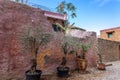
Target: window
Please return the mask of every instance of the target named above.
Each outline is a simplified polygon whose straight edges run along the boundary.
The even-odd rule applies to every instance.
[[[52,26],[54,31],[57,32],[61,31],[61,28],[54,24]]]
[[[112,38],[113,36],[113,32],[108,32],[110,33],[106,33],[108,34],[108,38]]]

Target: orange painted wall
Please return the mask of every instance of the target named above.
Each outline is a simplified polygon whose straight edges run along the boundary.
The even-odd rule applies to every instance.
[[[116,28],[112,29],[104,30],[100,31],[100,38],[109,40],[114,41],[120,41],[120,28]],[[109,32],[113,32],[113,36],[110,38],[108,38],[108,34]]]

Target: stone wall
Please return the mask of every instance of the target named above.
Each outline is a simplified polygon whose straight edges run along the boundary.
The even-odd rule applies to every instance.
[[[56,73],[55,70],[56,72],[56,67],[60,65],[63,52],[60,46],[58,39],[57,40],[55,39],[53,40],[51,46],[51,50],[50,48],[46,50],[45,50],[39,54],[38,55],[38,68],[43,70],[43,74],[50,73]],[[87,31],[83,33],[87,34],[82,37],[77,37],[80,41],[82,43],[89,44],[90,42],[90,50],[89,48],[86,54],[86,58],[88,61],[88,67],[94,67],[96,66],[97,56],[97,52],[96,48],[97,42],[96,33],[94,32],[87,32]],[[76,54],[71,54],[67,55],[67,66],[71,68],[70,69],[74,70],[76,67]],[[57,37],[58,36],[62,38],[63,35],[56,32],[57,35],[58,33]],[[80,31],[79,34],[82,34]],[[54,46],[52,46],[53,45],[54,43]],[[74,35],[73,37],[75,37]],[[79,52],[78,54],[80,54]]]
[[[53,32],[52,26],[51,25],[47,19],[43,14],[43,13],[40,9],[36,9],[28,6],[17,3],[10,2],[6,0],[0,0],[0,79],[5,78],[5,80],[16,77],[21,79],[22,80],[21,78],[24,78],[24,72],[30,68],[30,59],[31,57],[29,53],[25,53],[21,50],[23,49],[22,44],[20,44],[15,32],[21,32],[22,30],[22,26],[27,25],[37,26],[41,25],[43,25],[39,27],[43,27],[45,30],[46,31]],[[37,69],[41,69],[43,72],[43,74],[50,73],[55,73],[57,65],[58,67],[61,61],[62,56],[62,52],[63,53],[60,47],[58,37],[58,35],[61,40],[63,36],[63,34],[59,32],[55,32],[53,33],[57,35],[57,37],[53,37],[53,38],[49,44],[49,45],[47,49],[43,50],[40,49],[37,60],[38,64]],[[84,39],[80,38],[85,42],[93,41],[92,42],[93,45],[92,45],[91,49],[89,49],[87,56],[89,68],[91,66],[96,66],[96,52],[95,48],[96,42],[96,34],[94,33],[87,33],[88,36],[85,35]],[[66,56],[68,57],[68,61],[67,66],[68,66],[72,69],[74,69],[76,65],[75,60],[75,54],[73,54]],[[80,32],[79,34],[81,34]]]
[[[71,29],[67,35],[68,35],[79,38],[83,44],[84,43],[91,44],[90,47],[90,49],[88,51],[86,57],[87,55],[88,62],[88,66],[91,67],[96,66],[97,54],[97,49],[96,48],[97,44],[97,40],[96,33],[91,31],[87,31],[76,29]]]
[[[51,26],[51,25],[47,20],[47,19],[43,14],[43,13],[40,9],[36,9],[31,7],[25,6],[27,5],[22,5],[18,3],[14,3],[7,0],[0,0],[0,79],[5,78],[16,77],[20,77],[20,78],[24,76],[25,71],[29,69],[30,65],[30,55],[31,54],[22,52],[22,46],[19,42],[16,36],[15,32],[17,32],[21,31],[22,26],[30,24],[36,26],[38,26],[40,23],[44,29],[45,28],[48,31],[52,31]],[[7,80],[6,78],[5,80]]]
[[[99,52],[102,56],[104,62],[113,61],[119,60],[120,58],[120,42],[112,41],[99,38],[98,39],[98,50]]]

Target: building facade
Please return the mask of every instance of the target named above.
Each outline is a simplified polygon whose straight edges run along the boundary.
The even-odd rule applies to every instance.
[[[116,28],[112,28],[101,30],[100,33],[100,38],[113,41],[120,41],[120,27],[114,27]]]
[[[67,15],[65,14],[61,14],[53,12],[48,11],[44,11],[43,9],[44,15],[45,16],[46,16],[48,21],[52,24],[52,27],[55,32],[59,32],[60,31],[61,32],[62,31],[60,27],[59,27],[54,23],[58,23],[62,25],[63,27],[64,25],[64,23],[67,19]]]

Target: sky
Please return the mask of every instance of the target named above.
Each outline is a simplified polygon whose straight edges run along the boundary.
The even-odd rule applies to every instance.
[[[70,22],[73,23],[75,22],[75,26],[85,29],[88,31],[93,31],[97,33],[98,36],[100,34],[100,30],[116,27],[120,26],[120,0],[65,0],[66,2],[70,2],[74,4],[72,5],[75,5],[77,9],[76,10],[77,17],[74,19],[70,19]],[[40,5],[45,6],[52,11],[56,11],[56,6],[62,1],[64,0],[29,0],[29,3],[32,3]]]

